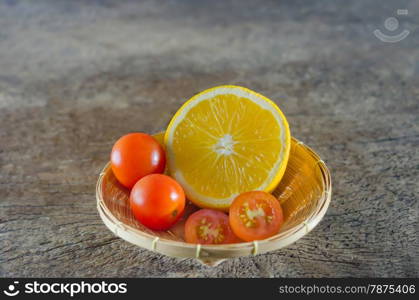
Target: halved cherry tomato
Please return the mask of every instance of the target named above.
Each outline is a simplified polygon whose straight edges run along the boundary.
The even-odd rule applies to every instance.
[[[130,198],[130,205],[133,213],[136,219],[149,228],[155,230],[166,230],[176,223],[182,215],[185,207],[185,195],[183,189],[175,180],[168,176],[161,174],[152,174],[144,177],[137,182],[131,191]]]
[[[283,222],[283,212],[278,200],[275,197],[268,193],[260,191],[253,191],[240,194],[232,203],[229,212],[229,222],[234,233],[240,238],[246,241],[261,240],[277,234]]]
[[[240,242],[240,240],[235,236],[230,227],[228,217],[225,213],[210,209],[201,209],[189,216],[185,224],[185,239],[188,243],[203,244],[224,244]]]
[[[149,135],[144,133],[132,133],[121,137],[114,145],[111,154],[111,165],[113,173],[119,182],[126,187],[131,188],[138,180],[147,175],[154,173],[163,173],[165,166],[165,153],[163,149],[156,139]]]

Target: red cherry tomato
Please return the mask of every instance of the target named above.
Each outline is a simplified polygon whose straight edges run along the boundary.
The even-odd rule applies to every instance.
[[[261,240],[277,234],[283,222],[283,212],[278,200],[275,197],[268,193],[260,191],[253,191],[240,194],[232,203],[229,212],[229,219],[232,230],[238,237],[246,241]]]
[[[161,174],[152,174],[144,177],[137,182],[132,189],[130,195],[130,206],[134,215],[137,220],[147,227],[154,230],[166,230],[176,223],[183,213],[185,206],[185,195],[183,189],[175,180],[168,176]]]
[[[131,188],[138,180],[147,175],[154,173],[163,173],[165,166],[165,154],[163,149],[159,143],[151,136],[143,133],[131,133],[120,138],[114,145],[111,154],[111,165],[113,173],[119,182],[126,187]]]
[[[203,244],[224,244],[240,242],[240,240],[235,236],[230,227],[228,217],[225,213],[210,209],[202,209],[189,216],[185,224],[185,239],[188,243]]]

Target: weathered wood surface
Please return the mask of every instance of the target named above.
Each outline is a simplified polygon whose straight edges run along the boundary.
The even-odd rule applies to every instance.
[[[282,1],[279,5],[274,2],[230,1],[137,2],[133,1],[1,1],[0,6],[0,276],[149,276],[180,277],[359,276],[418,276],[419,84],[419,60],[418,1]],[[120,135],[132,131],[154,132],[163,129],[181,103],[201,89],[227,83],[243,85],[258,91],[275,100],[287,115],[293,135],[317,150],[332,170],[334,190],[331,206],[323,221],[309,235],[287,248],[266,255],[230,260],[214,268],[203,266],[194,261],[168,258],[133,246],[117,238],[102,224],[95,207],[95,185],[99,171],[107,161],[112,144]],[[372,30],[383,27],[383,21],[399,8],[409,9],[409,16],[399,17],[400,25],[412,32],[405,40],[394,44],[383,43],[374,37]]]

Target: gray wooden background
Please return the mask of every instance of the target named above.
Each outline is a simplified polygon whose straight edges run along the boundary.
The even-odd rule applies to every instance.
[[[0,276],[71,276],[194,277],[383,276],[418,277],[419,81],[419,1],[191,1],[0,1]],[[192,260],[173,259],[138,248],[114,236],[101,222],[95,207],[95,184],[100,170],[107,161],[112,144],[120,136],[131,131],[155,132],[164,128],[172,115],[184,101],[199,91],[219,84],[239,84],[258,91],[276,101],[288,117],[293,135],[314,148],[328,164],[332,172],[334,191],[331,205],[325,218],[310,234],[287,248],[264,255],[230,260],[214,268],[206,267]],[[383,43],[372,34],[376,28],[390,35],[409,29],[410,35],[398,43]],[[392,16],[399,20],[399,27],[394,33],[386,31],[383,21]],[[397,9],[408,9],[408,16],[397,16]]]

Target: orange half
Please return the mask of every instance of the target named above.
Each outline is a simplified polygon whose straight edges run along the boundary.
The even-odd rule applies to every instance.
[[[284,174],[289,156],[291,136],[288,123],[284,115],[274,102],[259,94],[246,88],[230,85],[212,88],[204,91],[191,98],[180,108],[170,122],[164,137],[169,172],[183,187],[188,198],[198,206],[218,209],[227,210],[235,197],[241,193],[254,190],[271,191],[276,187]]]

